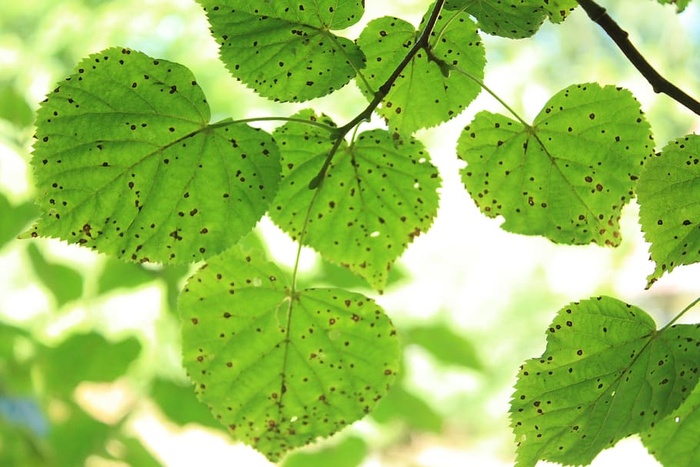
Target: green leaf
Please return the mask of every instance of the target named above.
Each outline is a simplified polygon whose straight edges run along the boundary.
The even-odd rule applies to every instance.
[[[84,381],[103,382],[113,381],[124,374],[132,362],[139,354],[141,346],[137,339],[132,337],[113,343],[108,341],[101,334],[95,333],[73,335],[56,347],[45,353],[41,362],[46,384],[52,393],[63,394],[71,394],[78,384]]]
[[[161,467],[162,463],[157,459],[153,455],[140,440],[134,437],[128,437],[124,436],[117,439],[123,448],[124,452],[120,452],[118,459],[133,467]]]
[[[700,464],[700,387],[696,386],[686,401],[674,412],[642,434],[641,438],[648,451],[664,466],[692,467]]]
[[[48,465],[65,466],[76,466],[85,465],[87,458],[93,455],[104,455],[106,451],[106,444],[109,438],[111,427],[93,418],[83,411],[77,404],[67,403],[61,407],[63,417],[55,421],[50,432],[49,441],[52,448],[51,463]]]
[[[56,305],[59,308],[68,303],[81,297],[83,292],[83,278],[81,274],[73,268],[63,265],[47,261],[39,250],[34,244],[30,244],[27,250],[34,271],[42,283],[52,294],[56,300]]]
[[[144,268],[141,264],[125,263],[108,257],[104,265],[98,281],[98,293],[103,294],[121,288],[134,288],[153,281],[157,276],[151,271]]]
[[[302,241],[315,249],[327,260],[347,266],[350,270],[366,279],[374,289],[383,290],[391,264],[399,257],[414,238],[429,229],[437,212],[440,181],[438,173],[421,143],[415,139],[397,140],[384,130],[373,130],[361,133],[351,145],[343,143],[335,155],[322,184],[315,190],[309,190],[309,182],[318,175],[333,144],[327,133],[314,126],[291,122],[277,129],[273,134],[282,151],[283,178],[278,195],[270,212],[271,219],[296,240],[300,238],[308,214],[308,224]],[[312,111],[302,111],[296,117],[311,120],[320,120],[332,124],[326,117],[315,117]]]
[[[0,119],[5,119],[20,127],[26,127],[32,124],[33,118],[33,111],[23,94],[17,88],[13,83],[4,82],[0,84]]]
[[[378,423],[387,424],[395,420],[400,420],[408,427],[413,430],[434,433],[440,433],[443,426],[443,417],[439,414],[435,412],[425,400],[408,391],[401,385],[396,385],[391,391],[381,402],[373,412],[372,416]]]
[[[530,235],[542,235],[557,243],[574,244],[596,243],[615,246],[620,243],[619,217],[623,206],[630,200],[644,160],[652,151],[650,127],[644,118],[639,105],[630,92],[620,88],[589,83],[569,86],[552,97],[530,126],[491,112],[480,112],[461,134],[457,149],[458,155],[469,164],[461,172],[463,182],[481,211],[490,217],[504,216],[502,228],[511,232]]]
[[[446,364],[456,365],[478,370],[483,368],[477,349],[471,342],[455,332],[444,323],[436,323],[423,326],[415,326],[406,330],[407,343],[418,345],[422,347],[438,360]]]
[[[544,8],[548,15],[549,19],[552,23],[562,23],[568,16],[578,5],[578,0],[547,0],[544,5]]]
[[[281,465],[284,467],[356,467],[361,464],[367,454],[367,445],[363,439],[356,437],[348,437],[338,443],[313,452],[296,452],[289,455]]]
[[[465,13],[445,13],[440,17],[432,34],[429,50],[421,50],[395,81],[377,112],[386,119],[392,131],[408,135],[421,128],[431,127],[455,117],[476,98],[482,88],[477,82],[483,80],[486,61],[484,48],[475,25]],[[365,80],[357,80],[361,90],[371,102],[376,92],[392,74],[416,40],[418,33],[410,23],[394,17],[383,17],[369,22],[358,39],[358,43],[367,56],[367,67],[363,74]]]
[[[547,348],[541,357],[527,361],[519,373],[511,405],[512,426],[518,442],[518,466],[534,466],[538,460],[547,460],[564,464],[581,465],[590,463],[598,453],[623,438],[649,429],[677,408],[697,384],[700,355],[700,328],[696,325],[676,325],[657,331],[653,320],[643,310],[608,297],[599,297],[568,305],[560,310],[547,332]]]
[[[151,390],[151,397],[167,417],[173,422],[183,426],[189,423],[196,423],[208,427],[218,429],[223,429],[223,427],[212,415],[205,405],[198,401],[192,389],[191,384],[183,385],[161,379],[156,379],[153,384]]]
[[[649,286],[664,274],[678,266],[691,264],[700,261],[700,177],[700,135],[689,135],[666,145],[662,152],[648,161],[642,174],[637,188],[638,200],[640,207],[640,221],[647,241],[651,243],[650,251],[652,260],[656,263],[656,268],[648,278]]]
[[[250,231],[266,210],[276,191],[279,178],[278,152],[272,138],[261,130],[230,121],[209,125],[209,108],[203,93],[189,70],[183,66],[127,49],[112,48],[91,56],[43,102],[37,116],[37,131],[32,162],[43,216],[26,236],[49,236],[84,245],[126,260],[183,263],[202,259],[222,251]]]
[[[254,447],[275,462],[288,450],[311,443],[317,437],[331,435],[369,412],[390,387],[399,366],[399,349],[393,326],[377,304],[364,296],[338,289],[317,289],[293,290],[289,279],[273,264],[234,248],[212,259],[189,280],[179,301],[182,323],[184,364],[194,382],[199,397],[236,438]]]
[[[476,18],[480,29],[489,34],[510,38],[525,38],[534,35],[543,23],[548,13],[542,0],[501,0],[497,1],[487,0],[448,0],[445,7],[449,10],[463,9]]]
[[[679,13],[683,12],[689,4],[691,0],[656,0],[661,4],[672,4],[676,5],[677,11]]]
[[[262,1],[256,0],[197,0],[205,9],[214,36],[220,46],[220,56],[230,73],[262,96],[279,101],[304,101],[329,94],[347,84],[364,65],[364,56],[358,47],[350,40],[333,34],[330,30],[346,28],[356,23],[365,12],[362,0],[316,0],[303,2],[288,0]]]
[[[39,215],[39,211],[33,203],[23,203],[16,206],[11,205],[8,199],[0,192],[0,219],[0,247],[16,237],[28,223]]]

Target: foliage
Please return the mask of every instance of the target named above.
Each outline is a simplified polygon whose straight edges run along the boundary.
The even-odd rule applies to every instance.
[[[147,390],[173,421],[217,426],[276,462],[296,448],[335,433],[371,412],[379,422],[397,419],[420,430],[439,431],[439,417],[402,383],[398,333],[385,311],[370,296],[342,286],[301,285],[299,263],[303,245],[315,249],[331,267],[343,266],[380,294],[391,280],[392,267],[416,237],[428,232],[437,216],[442,178],[416,131],[451,121],[483,91],[497,98],[509,115],[480,111],[460,134],[455,154],[463,161],[462,182],[482,214],[502,218],[504,231],[541,236],[559,244],[619,246],[622,207],[637,195],[641,222],[656,267],[648,286],[668,271],[700,260],[699,135],[682,135],[656,153],[649,123],[630,90],[593,83],[573,84],[554,94],[530,123],[484,84],[486,57],[482,33],[513,39],[533,36],[545,22],[562,23],[578,4],[570,0],[497,2],[440,0],[429,6],[418,28],[404,20],[388,16],[371,20],[354,40],[340,33],[363,19],[364,2],[199,0],[220,49],[220,60],[233,77],[273,102],[304,102],[331,94],[353,82],[368,101],[363,110],[342,125],[311,107],[281,116],[211,121],[211,107],[197,79],[187,66],[124,47],[110,47],[84,58],[49,94],[37,112],[32,160],[40,217],[22,238],[52,237],[89,248],[126,262],[108,269],[96,284],[101,292],[140,285],[156,277],[177,299],[183,365],[211,419],[177,380],[154,379]],[[610,297],[597,297],[562,307],[547,331],[547,350],[521,367],[510,408],[519,466],[535,465],[540,459],[575,465],[590,463],[600,451],[637,432],[663,465],[692,464],[697,453],[685,443],[697,434],[698,325],[674,324],[692,305],[659,330],[645,311]],[[97,333],[73,335],[53,349],[18,328],[2,326],[4,355],[12,355],[0,369],[0,435],[18,448],[2,452],[2,462],[33,461],[76,466],[92,453],[140,465],[156,462],[124,429],[125,419],[110,425],[91,418],[71,397],[80,381],[114,381],[138,355],[142,345],[132,337],[111,345]],[[406,343],[422,346],[441,363],[481,369],[477,353],[447,328],[434,324],[404,330]],[[83,275],[45,259],[33,244],[27,251],[36,274],[61,307],[86,294]],[[250,232],[265,214],[297,243],[295,264],[291,271],[268,260]],[[349,436],[332,447],[320,462],[310,453],[289,453],[286,465],[321,465],[332,457],[360,459],[367,448],[363,441]],[[0,242],[5,242],[36,214],[33,207],[0,198],[0,207],[14,215],[0,220]],[[46,410],[58,401],[66,415],[45,440]],[[45,391],[35,399],[23,399],[34,367],[43,375]],[[62,371],[80,351],[90,353],[88,363],[66,378]],[[180,281],[189,263],[205,261],[180,290]],[[72,432],[84,433],[85,442],[77,447],[64,438]],[[375,113],[385,120],[382,128],[362,128]],[[105,447],[115,438],[124,448],[117,457]],[[260,126],[269,121],[281,123],[270,133]],[[416,409],[413,418],[400,411],[408,403]],[[143,263],[166,263],[166,269],[144,268]],[[32,350],[18,355],[16,342]],[[689,2],[673,2],[682,11]]]

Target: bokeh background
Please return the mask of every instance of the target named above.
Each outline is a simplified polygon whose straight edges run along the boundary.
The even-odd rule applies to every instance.
[[[207,95],[214,119],[290,114],[311,104],[342,123],[360,112],[366,102],[354,85],[308,105],[272,104],[240,85],[223,69],[201,8],[192,0],[0,0],[0,325],[0,466],[267,466],[264,456],[231,440],[194,397],[181,366],[175,302],[180,285],[195,266],[166,268],[127,264],[53,240],[20,241],[14,238],[37,217],[30,165],[34,112],[43,98],[84,56],[110,46],[125,46],[189,66]],[[480,214],[459,181],[455,144],[462,127],[480,110],[505,111],[485,92],[462,116],[438,128],[419,132],[444,178],[440,211],[432,231],[418,238],[396,267],[386,294],[376,296],[344,270],[321,261],[311,250],[304,250],[301,264],[304,283],[347,287],[373,296],[393,318],[404,344],[404,368],[398,384],[372,415],[335,436],[287,457],[284,466],[512,466],[515,445],[508,426],[508,402],[519,364],[544,351],[544,331],[558,309],[572,301],[606,293],[646,309],[662,325],[700,293],[700,267],[681,267],[645,291],[646,277],[653,269],[638,221],[636,204],[628,205],[622,218],[624,243],[618,248],[556,246],[544,239],[508,234]],[[534,38],[516,41],[484,36],[488,62],[485,82],[518,112],[531,120],[550,96],[568,84],[595,81],[629,87],[641,102],[654,131],[657,147],[690,132],[700,132],[700,118],[665,97],[658,96],[582,11],[575,11],[563,25],[546,24]],[[694,96],[700,96],[700,5],[695,1],[682,15],[651,0],[600,0],[659,71]],[[383,15],[396,15],[417,24],[431,2],[424,0],[369,0],[363,22],[342,33],[354,38],[368,20]],[[296,250],[294,244],[265,218],[246,242],[266,250],[275,261],[291,267]],[[593,466],[658,466],[634,437],[603,453]],[[686,321],[700,321],[698,312],[686,315]]]

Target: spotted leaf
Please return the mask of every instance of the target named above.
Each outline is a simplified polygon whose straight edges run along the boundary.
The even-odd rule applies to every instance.
[[[477,19],[479,28],[488,34],[511,38],[523,38],[532,36],[538,31],[548,14],[546,3],[541,0],[501,0],[497,1],[487,0],[447,0],[445,8],[449,10],[463,9]],[[572,0],[564,0],[570,4]]]
[[[37,115],[37,130],[32,163],[43,216],[25,236],[43,236],[59,238],[128,260],[172,263],[199,260],[221,251],[249,232],[266,210],[277,189],[280,169],[278,151],[272,138],[263,131],[229,121],[209,125],[209,109],[205,97],[189,70],[179,64],[151,58],[133,50],[112,48],[91,56],[79,64],[76,72],[60,84],[42,104]]]
[[[529,360],[521,367],[511,402],[511,423],[518,443],[517,466],[535,466],[538,460],[546,460],[567,465],[585,465],[590,463],[599,452],[627,436],[650,429],[670,414],[687,398],[697,383],[700,358],[700,327],[696,325],[677,325],[658,331],[651,317],[640,309],[608,297],[600,297],[568,305],[560,310],[547,331],[547,348],[541,357]]]
[[[368,413],[387,392],[399,367],[399,349],[393,326],[380,307],[364,296],[339,289],[308,289],[294,292],[289,278],[273,264],[235,248],[213,258],[189,280],[178,301],[182,320],[183,360],[200,400],[208,405],[214,416],[229,429],[234,437],[252,446],[273,461],[277,461],[289,450],[312,442],[318,437],[329,436]]]
[[[457,153],[468,164],[461,172],[463,182],[481,211],[490,217],[503,216],[502,228],[515,233],[545,236],[556,243],[575,244],[597,243],[616,246],[620,243],[619,218],[622,207],[630,200],[644,160],[652,151],[650,127],[642,115],[639,104],[627,90],[590,83],[570,86],[553,96],[531,126],[491,112],[480,112],[459,137]]]
[[[686,401],[675,411],[648,430],[641,434],[642,441],[652,455],[664,466],[675,466],[692,467],[700,464],[700,387],[696,386]]]
[[[392,86],[377,112],[388,120],[391,130],[408,135],[419,129],[433,126],[457,116],[482,90],[474,79],[483,80],[486,60],[484,48],[473,21],[464,13],[449,12],[441,15],[431,36],[430,50],[420,50]],[[369,23],[357,40],[367,57],[367,66],[363,73],[364,80],[356,80],[367,99],[372,100],[377,89],[384,84],[402,60],[417,38],[418,33],[410,23],[394,17],[382,17]]]
[[[396,140],[385,130],[373,130],[361,133],[352,145],[343,143],[333,159],[321,186],[315,190],[309,189],[309,182],[318,175],[333,144],[327,131],[299,123],[289,123],[275,130],[274,136],[282,151],[283,177],[278,195],[270,212],[272,220],[296,240],[305,228],[303,241],[331,262],[347,266],[350,270],[366,279],[373,288],[380,290],[385,286],[390,267],[417,235],[428,230],[437,212],[440,178],[421,143],[414,139]],[[319,120],[311,111],[304,111],[296,117],[314,120]]]
[[[650,242],[651,259],[656,263],[656,268],[648,279],[650,285],[665,273],[679,266],[700,262],[700,135],[689,135],[670,143],[659,154],[648,161],[640,179],[637,191],[640,208],[640,219],[646,240]]]
[[[661,4],[671,4],[675,5],[678,13],[680,13],[684,11],[690,3],[690,0],[656,0]]]
[[[318,0],[302,2],[289,0],[264,1],[254,0],[198,0],[207,13],[213,34],[220,46],[220,56],[230,73],[262,96],[279,101],[304,101],[331,93],[348,83],[364,65],[364,56],[355,43],[330,31],[345,28],[357,22],[364,12],[363,2],[356,0],[343,1],[333,0]]]

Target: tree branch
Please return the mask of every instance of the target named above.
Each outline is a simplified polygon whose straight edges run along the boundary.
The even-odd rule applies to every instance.
[[[659,74],[648,62],[628,39],[629,34],[624,30],[607,14],[606,9],[597,4],[594,0],[578,0],[579,5],[583,8],[591,20],[597,23],[616,44],[623,53],[651,85],[655,93],[664,93],[696,114],[700,116],[700,102],[699,102]]]

